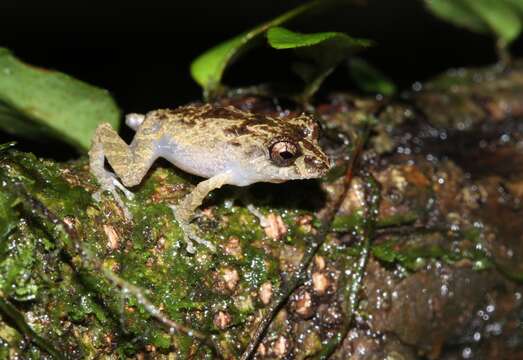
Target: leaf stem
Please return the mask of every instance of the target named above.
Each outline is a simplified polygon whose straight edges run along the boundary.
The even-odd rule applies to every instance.
[[[495,43],[497,56],[499,61],[503,66],[504,67],[509,67],[512,62],[512,58],[508,49],[506,41],[502,39],[498,38]]]

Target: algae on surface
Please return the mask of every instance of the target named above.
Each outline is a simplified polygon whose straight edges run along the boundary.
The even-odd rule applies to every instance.
[[[183,238],[167,204],[176,204],[198,180],[160,161],[134,191],[137,197],[127,203],[134,217],[129,222],[108,193],[98,204],[90,196],[98,186],[88,171],[86,159],[60,164],[9,148],[0,149],[0,358],[62,358],[79,359],[112,358],[239,358],[279,292],[289,282],[310,246],[320,245],[303,280],[278,311],[256,351],[255,358],[346,358],[360,353],[365,360],[395,356],[413,360],[420,354],[432,358],[448,358],[465,351],[492,355],[500,347],[516,355],[523,353],[521,284],[511,281],[521,274],[523,221],[520,212],[522,168],[508,172],[505,164],[493,161],[509,154],[516,165],[521,159],[522,130],[516,120],[522,117],[520,71],[516,69],[498,73],[479,91],[478,81],[451,75],[419,93],[410,93],[402,104],[339,94],[315,108],[325,124],[325,145],[335,160],[336,167],[325,180],[249,186],[250,200],[270,219],[270,227],[263,229],[230,186],[213,193],[202,208],[202,214],[196,221],[206,237],[218,245],[215,254],[201,246],[195,255],[187,254]],[[377,119],[351,177],[350,186],[325,237],[318,243],[323,216],[346,189],[343,175],[356,154],[356,145],[345,149],[329,138],[331,133],[342,133],[349,144],[356,144],[370,117]],[[221,102],[260,112],[276,111],[261,98],[230,98]],[[456,151],[457,138],[477,144],[468,151]],[[448,107],[435,113],[433,105],[445,101],[445,97],[452,99]],[[467,109],[473,109],[474,117],[466,118]]]

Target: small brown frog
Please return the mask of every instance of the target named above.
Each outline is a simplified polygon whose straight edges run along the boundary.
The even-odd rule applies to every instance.
[[[188,252],[194,252],[193,240],[214,250],[214,244],[196,235],[196,230],[190,222],[195,212],[209,192],[226,184],[244,186],[259,182],[281,183],[287,180],[317,178],[322,176],[329,170],[329,160],[318,144],[318,124],[310,117],[303,114],[295,117],[277,118],[246,112],[233,107],[220,107],[207,104],[199,106],[194,105],[184,106],[173,110],[167,109],[151,111],[145,115],[127,114],[126,124],[137,132],[130,145],[126,144],[108,123],[98,125],[89,154],[91,171],[102,187],[93,197],[98,201],[102,191],[107,190],[111,193],[122,208],[127,218],[131,215],[116,189],[120,189],[128,199],[132,199],[134,194],[125,188],[138,185],[156,159],[162,157],[186,172],[206,178],[176,206],[171,206],[176,220],[184,232]],[[123,185],[103,166],[106,158]]]

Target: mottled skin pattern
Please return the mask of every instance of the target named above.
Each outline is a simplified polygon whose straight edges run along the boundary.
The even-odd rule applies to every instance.
[[[163,157],[182,170],[208,179],[202,182],[176,206],[172,206],[176,220],[184,231],[189,253],[194,251],[191,239],[214,249],[213,244],[197,236],[190,222],[195,212],[209,192],[226,184],[245,186],[257,182],[283,182],[289,180],[322,177],[329,168],[329,160],[318,144],[318,124],[307,115],[284,118],[274,118],[242,111],[233,107],[218,107],[207,104],[199,106],[185,106],[173,110],[167,109],[152,111],[145,115],[131,114],[127,116],[126,123],[137,132],[133,140],[128,146],[107,123],[100,124],[96,131],[89,154],[91,171],[102,186],[94,196],[98,201],[102,191],[109,190],[130,219],[130,214],[115,188],[120,189],[129,199],[134,195],[123,186],[131,187],[139,184],[157,157]],[[114,174],[104,168],[104,160],[107,159],[122,184],[116,179]]]

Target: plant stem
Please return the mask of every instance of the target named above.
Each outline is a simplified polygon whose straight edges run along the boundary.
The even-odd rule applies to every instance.
[[[512,62],[512,58],[509,51],[507,47],[507,43],[501,39],[497,39],[496,44],[495,42],[497,56],[498,56],[499,61],[503,66],[504,67],[509,67]]]

